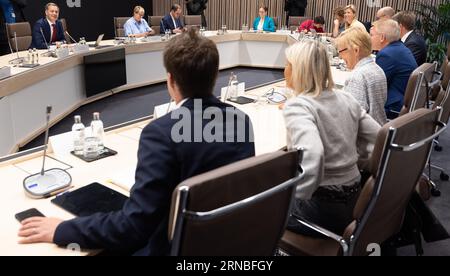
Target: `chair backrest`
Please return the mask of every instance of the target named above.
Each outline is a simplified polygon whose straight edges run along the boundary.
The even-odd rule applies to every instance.
[[[351,240],[349,254],[354,255],[367,255],[368,246],[372,244],[381,244],[400,231],[404,219],[405,211],[413,192],[427,162],[433,139],[437,137],[446,128],[442,127],[438,130],[438,126],[442,126],[439,122],[440,109],[419,109],[394,120],[385,125],[379,133],[373,153],[371,167],[372,176],[367,182],[362,190],[354,210],[354,221],[346,230],[344,237]]]
[[[437,69],[437,63],[425,63],[415,70],[414,70],[409,79],[405,92],[404,101],[404,105],[400,113],[400,116],[404,115],[417,109],[425,107],[429,98],[430,89],[429,85],[433,79],[434,73]]]
[[[149,21],[148,21],[150,26],[155,32],[157,34],[161,33],[160,32],[160,23],[164,16],[149,16]]]
[[[172,255],[191,256],[268,256],[274,254],[278,243],[284,232],[294,192],[302,177],[299,173],[299,161],[302,152],[280,152],[260,156],[241,161],[189,179],[178,186],[173,194],[169,223],[169,239],[172,243]]]
[[[433,107],[435,109],[439,107],[442,109],[442,115],[441,113],[440,121],[447,124],[450,118],[450,85],[449,87],[448,85],[446,90],[441,90],[440,94],[439,95],[436,99],[435,103]]]
[[[118,37],[124,37],[125,35],[124,25],[127,21],[130,18],[128,17],[114,17],[114,22],[115,36]]]
[[[290,30],[298,29],[302,23],[306,21],[311,19],[310,17],[294,16],[290,16],[289,18],[288,25]]]
[[[443,90],[447,90],[448,85],[450,80],[450,61],[447,59],[444,60],[446,61],[443,65],[441,69],[441,74],[442,72],[443,76],[441,84]]]
[[[193,26],[197,27],[201,27],[202,23],[201,15],[185,15],[184,18],[184,25],[187,27],[191,27]]]
[[[70,43],[72,42],[70,38],[66,33],[67,32],[68,32],[67,22],[65,18],[61,18],[60,20],[62,24],[64,33],[64,35],[66,42]]]
[[[27,50],[30,46],[32,42],[32,34],[31,27],[29,23],[30,22],[22,22],[18,23],[6,24],[6,34],[9,42],[14,52],[15,51],[22,51]],[[14,33],[17,37],[17,48],[16,46],[16,42]]]

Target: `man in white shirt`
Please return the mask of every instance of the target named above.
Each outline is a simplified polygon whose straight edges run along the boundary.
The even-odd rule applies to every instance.
[[[140,6],[136,6],[134,9],[133,15],[124,25],[125,35],[127,36],[131,36],[139,38],[140,37],[145,37],[150,35],[154,35],[155,33],[149,26],[147,22],[144,18],[145,12],[144,8]]]

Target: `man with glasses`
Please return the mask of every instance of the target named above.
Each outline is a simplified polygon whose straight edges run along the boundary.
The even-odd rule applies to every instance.
[[[155,33],[150,27],[147,22],[144,18],[145,12],[144,8],[140,6],[135,6],[134,11],[133,17],[131,17],[124,25],[125,35],[128,36],[136,37],[137,38],[142,37],[146,37],[150,35],[154,35]]]

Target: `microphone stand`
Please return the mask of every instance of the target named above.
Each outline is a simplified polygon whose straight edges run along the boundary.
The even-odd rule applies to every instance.
[[[25,59],[20,57],[19,52],[17,38],[17,34],[18,33],[14,32],[14,36],[16,51],[17,57],[9,61],[9,64],[13,64],[16,65],[24,63]],[[14,54],[14,52],[11,45],[9,38],[8,40],[8,44],[10,48],[11,53]]]

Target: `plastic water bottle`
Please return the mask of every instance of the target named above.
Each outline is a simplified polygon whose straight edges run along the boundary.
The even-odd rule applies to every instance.
[[[77,155],[83,155],[84,151],[85,128],[85,127],[81,121],[81,116],[78,115],[74,117],[75,122],[73,126],[72,125],[72,130],[74,146],[74,153]]]
[[[237,100],[238,96],[238,82],[237,75],[236,75],[233,73],[232,72],[230,79],[229,96],[231,100]]]
[[[92,135],[98,139],[98,147],[99,151],[103,150],[104,148],[104,125],[102,121],[100,119],[100,113],[97,112],[93,114],[93,120],[91,123]]]

